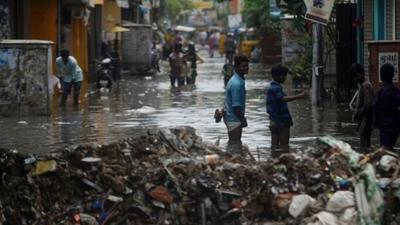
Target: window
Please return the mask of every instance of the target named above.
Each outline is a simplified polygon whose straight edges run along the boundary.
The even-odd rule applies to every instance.
[[[386,1],[388,0],[374,0],[373,15],[373,24],[374,36],[374,40],[384,40],[386,35],[385,34],[385,28],[386,20],[385,22],[386,14]]]

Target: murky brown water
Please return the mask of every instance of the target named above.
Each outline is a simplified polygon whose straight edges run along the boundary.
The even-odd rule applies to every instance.
[[[224,94],[223,79],[221,73],[223,58],[206,59],[206,63],[198,66],[198,78],[196,87],[170,88],[168,75],[164,72],[152,77],[123,77],[116,88],[109,94],[98,94],[93,87],[89,88],[87,101],[83,102],[80,110],[74,110],[69,104],[66,111],[55,112],[51,117],[0,118],[0,146],[26,152],[42,153],[52,151],[65,146],[73,144],[92,143],[105,143],[137,134],[147,127],[172,127],[184,125],[189,125],[195,127],[200,135],[207,141],[214,142],[220,138],[221,145],[226,145],[227,140],[226,129],[223,123],[215,123],[213,117],[214,109],[222,107]],[[348,110],[347,105],[338,105],[331,101],[327,101],[323,110],[312,109],[308,100],[300,100],[289,104],[295,125],[291,130],[291,148],[306,148],[318,136],[328,134],[340,138],[353,144],[358,144],[358,139],[355,131],[355,125],[350,123],[351,114]],[[247,115],[249,127],[244,130],[242,141],[254,152],[257,148],[264,152],[270,145],[270,135],[265,107],[265,90],[270,79],[269,70],[257,64],[252,64],[246,79],[247,97]],[[290,93],[290,83],[285,90]],[[163,63],[165,71],[167,63]]]

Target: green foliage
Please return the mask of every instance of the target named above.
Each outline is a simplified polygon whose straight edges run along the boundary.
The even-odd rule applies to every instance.
[[[168,0],[164,1],[161,1],[161,5],[162,15],[165,16],[166,16],[174,20],[183,10],[188,10],[193,8],[192,2],[187,0]]]
[[[286,0],[287,5],[283,6],[284,13],[295,15],[295,19],[294,19],[292,24],[294,28],[302,34],[297,42],[300,46],[297,56],[293,61],[288,64],[288,66],[292,73],[294,74],[304,81],[310,81],[312,73],[312,39],[311,34],[306,32],[305,27],[306,20],[300,16],[305,15],[306,11],[306,8],[303,0]],[[328,25],[324,26],[323,39],[324,58],[323,62],[326,67],[327,60],[329,55],[335,48],[337,40],[336,39],[336,29],[334,21],[336,17],[335,8],[334,8],[331,15],[331,21]],[[346,0],[336,0],[335,3],[344,3]]]
[[[281,8],[284,14],[292,15],[296,17],[293,20],[293,28],[301,32],[305,32],[305,26],[306,20],[301,16],[305,15],[306,9],[306,7],[303,0],[285,0],[286,4],[281,4]]]
[[[297,38],[297,42],[299,46],[299,48],[297,52],[296,51],[297,57],[287,64],[288,67],[291,73],[300,80],[304,82],[308,82],[311,80],[312,68],[312,48],[309,46],[312,46],[312,40],[311,36],[307,34],[303,34]]]
[[[271,19],[269,15],[269,0],[245,0],[244,3],[244,7],[242,13],[245,22],[248,27],[255,27],[259,28],[261,27],[265,27],[269,24]]]
[[[253,27],[259,30],[259,31],[266,28],[274,33],[279,34],[280,32],[280,22],[279,18],[272,18],[270,15],[270,5],[269,0],[244,0],[244,6],[242,12],[243,17],[247,27]]]

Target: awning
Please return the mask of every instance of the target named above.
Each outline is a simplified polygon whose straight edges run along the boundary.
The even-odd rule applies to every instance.
[[[184,32],[192,32],[196,30],[194,27],[183,26],[179,25],[180,26],[176,26],[174,30]]]
[[[114,26],[109,32],[117,33],[130,31],[129,29],[119,26]]]

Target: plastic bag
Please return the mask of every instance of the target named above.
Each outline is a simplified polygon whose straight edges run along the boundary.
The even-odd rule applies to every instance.
[[[289,210],[290,215],[296,218],[301,214],[305,212],[309,206],[316,202],[317,201],[308,195],[303,194],[301,195],[297,195],[292,198],[292,201],[290,205]]]
[[[329,200],[326,206],[326,210],[333,213],[342,213],[346,208],[353,207],[355,206],[355,202],[354,193],[350,191],[336,191]]]

